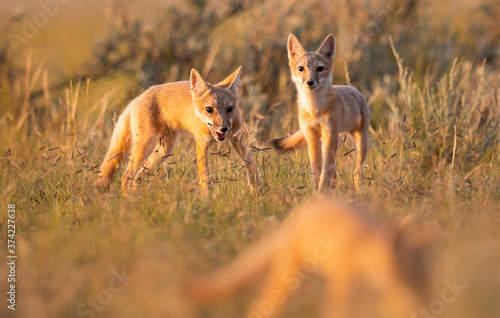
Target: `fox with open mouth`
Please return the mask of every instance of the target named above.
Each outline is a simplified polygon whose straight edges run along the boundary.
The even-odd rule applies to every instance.
[[[110,146],[99,171],[99,177],[96,185],[101,188],[108,188],[112,176],[118,165],[125,156],[129,156],[129,162],[122,179],[122,194],[125,196],[137,190],[137,182],[145,167],[149,169],[157,165],[172,153],[178,134],[182,131],[186,131],[192,134],[196,143],[196,151],[200,185],[204,194],[208,192],[210,181],[208,166],[208,149],[214,141],[221,142],[227,139],[236,153],[243,161],[247,170],[248,182],[253,190],[254,185],[258,178],[257,168],[242,139],[243,131],[243,124],[237,104],[237,97],[240,80],[240,74],[241,66],[236,71],[221,82],[215,85],[208,84],[194,68],[191,72],[190,80],[153,86],[132,101],[121,114],[112,135]]]

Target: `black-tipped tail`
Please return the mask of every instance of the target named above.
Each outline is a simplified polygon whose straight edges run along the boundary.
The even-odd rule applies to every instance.
[[[293,151],[297,148],[299,148],[307,145],[307,142],[303,133],[301,130],[299,130],[287,137],[272,140],[271,143],[272,146],[278,153],[283,154]]]

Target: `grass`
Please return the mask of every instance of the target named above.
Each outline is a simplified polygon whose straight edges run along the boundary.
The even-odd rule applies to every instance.
[[[500,79],[497,63],[474,55],[478,44],[470,39],[477,33],[487,39],[494,31],[469,30],[450,16],[451,24],[426,11],[410,11],[408,16],[396,15],[359,52],[350,32],[363,30],[361,22],[372,11],[379,12],[385,2],[355,2],[337,7],[317,4],[305,15],[301,13],[312,3],[285,1],[282,8],[273,1],[244,7],[223,21],[205,11],[172,11],[170,23],[157,22],[161,33],[177,26],[176,44],[185,27],[195,40],[178,42],[184,52],[197,52],[185,60],[168,50],[170,43],[150,32],[158,48],[146,53],[124,45],[120,36],[151,29],[134,28],[144,22],[139,20],[129,24],[115,20],[104,43],[115,45],[132,56],[130,64],[98,64],[96,79],[63,81],[60,90],[52,88],[48,68],[29,57],[0,65],[12,78],[1,76],[0,152],[0,199],[6,211],[7,204],[16,203],[18,308],[15,313],[0,306],[1,317],[76,317],[78,306],[106,290],[115,270],[135,277],[101,309],[96,317],[238,317],[252,299],[252,291],[208,309],[193,305],[178,292],[187,277],[218,267],[233,258],[249,244],[279,226],[293,208],[312,197],[306,150],[302,149],[289,156],[279,156],[267,149],[266,141],[295,130],[297,126],[284,45],[287,34],[293,29],[311,49],[331,31],[330,22],[319,19],[320,27],[311,24],[323,11],[338,17],[335,28],[340,51],[336,61],[334,82],[339,85],[347,81],[360,88],[369,102],[372,115],[369,150],[365,172],[367,178],[362,195],[356,196],[352,179],[354,160],[351,142],[342,143],[338,155],[339,183],[331,195],[350,201],[358,201],[370,207],[379,222],[392,227],[409,212],[422,216],[427,229],[435,234],[432,298],[439,298],[446,281],[457,279],[468,287],[439,317],[495,317],[499,316],[500,276],[498,269],[500,257],[500,163],[499,159]],[[104,154],[116,119],[125,104],[150,81],[139,71],[162,58],[170,59],[152,74],[166,80],[179,80],[194,66],[209,69],[208,81],[220,79],[244,60],[246,64],[239,104],[250,132],[244,137],[253,148],[263,184],[262,194],[250,194],[242,164],[225,144],[211,147],[210,166],[214,180],[210,196],[204,199],[199,193],[193,145],[188,136],[182,137],[166,165],[148,174],[139,197],[121,198],[117,177],[108,193],[99,193],[93,186],[97,169]],[[318,281],[312,280],[290,301],[283,317],[319,316]],[[487,26],[490,3],[486,2],[470,16],[462,13],[473,4],[453,8],[472,25],[478,21]],[[187,15],[214,27],[199,33],[180,22]],[[221,41],[213,65],[208,63],[212,44],[224,30],[234,32]],[[7,237],[7,213],[0,213],[1,238]],[[262,21],[253,30],[238,25],[238,21]],[[119,51],[108,45],[110,56],[120,61]],[[431,29],[434,36],[422,36],[417,44],[412,33],[423,35]],[[257,41],[255,35],[265,31],[267,41]],[[450,29],[458,41],[449,40],[445,31]],[[7,277],[7,267],[1,266],[0,277]],[[448,51],[453,58],[447,59],[439,55]],[[2,251],[6,250],[6,239],[1,240]]]

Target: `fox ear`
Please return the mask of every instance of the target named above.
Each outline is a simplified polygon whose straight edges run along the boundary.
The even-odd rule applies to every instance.
[[[336,46],[334,37],[331,33],[324,41],[318,50],[317,53],[322,55],[328,58],[333,60],[335,56],[335,52]]]
[[[231,92],[237,95],[240,84],[240,72],[242,67],[240,66],[238,69],[221,82],[216,85],[216,86],[228,88]]]
[[[191,71],[190,76],[190,86],[191,92],[197,96],[200,96],[209,89],[206,83],[201,76],[197,70],[193,68]]]
[[[297,56],[297,55],[305,53],[305,50],[301,43],[298,40],[293,34],[290,34],[288,38],[288,46],[287,44],[288,56],[289,60],[290,60]]]

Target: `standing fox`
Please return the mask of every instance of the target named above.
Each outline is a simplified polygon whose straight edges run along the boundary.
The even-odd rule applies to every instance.
[[[213,273],[192,280],[185,286],[185,291],[191,299],[201,302],[211,302],[228,297],[245,287],[252,285],[258,279],[263,279],[263,285],[256,299],[244,318],[269,318],[278,317],[290,293],[298,289],[302,281],[312,274],[320,276],[325,281],[324,302],[324,317],[346,318],[351,312],[349,300],[353,290],[363,290],[373,293],[373,317],[396,318],[409,317],[425,298],[428,273],[425,260],[425,247],[420,240],[416,240],[408,233],[385,230],[375,225],[353,207],[333,201],[322,201],[302,207],[298,210],[295,218],[275,233],[249,248],[229,264]]]
[[[199,174],[199,180],[202,190],[206,195],[210,181],[207,155],[209,146],[215,141],[222,142],[228,137],[230,143],[237,154],[245,163],[249,183],[252,190],[258,177],[256,166],[242,139],[242,129],[243,125],[239,109],[237,107],[237,95],[240,81],[239,77],[241,66],[236,71],[221,82],[215,85],[207,84],[196,70],[192,69],[189,82],[185,81],[164,84],[151,87],[131,102],[121,115],[113,132],[109,149],[100,168],[99,177],[96,185],[103,188],[107,187],[114,172],[126,154],[131,156],[122,180],[122,194],[126,195],[135,190],[137,181],[144,168],[153,167],[162,161],[171,154],[178,135],[180,131],[188,131],[193,135],[196,143],[196,151]]]
[[[273,140],[272,144],[279,152],[284,153],[307,144],[313,180],[314,191],[322,190],[332,184],[338,178],[334,161],[338,145],[338,135],[343,132],[348,133],[353,137],[356,151],[357,161],[356,170],[354,174],[356,189],[359,190],[363,172],[363,163],[366,157],[368,147],[367,142],[370,119],[370,112],[364,97],[357,89],[347,86],[331,85],[332,77],[332,71],[336,47],[334,37],[330,34],[316,52],[307,52],[294,35],[290,34],[288,40],[288,55],[292,78],[298,90],[299,130],[290,136],[280,139]]]

